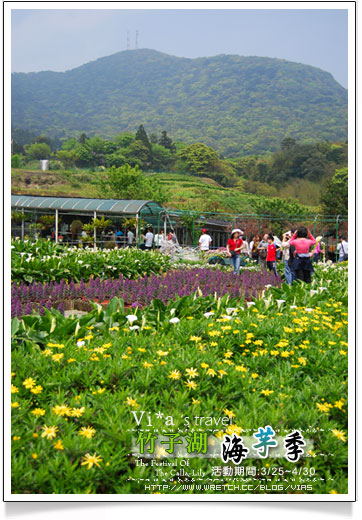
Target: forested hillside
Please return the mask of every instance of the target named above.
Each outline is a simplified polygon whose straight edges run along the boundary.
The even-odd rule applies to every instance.
[[[194,59],[178,58],[154,51],[143,49],[122,52],[103,58],[66,72],[14,73],[12,77],[12,127],[55,137],[78,137],[83,132],[109,139],[120,132],[133,131],[142,123],[150,134],[160,133],[166,128],[174,140],[189,143],[200,141],[214,148],[220,153],[229,157],[265,153],[277,150],[282,140],[287,136],[309,143],[326,140],[344,142],[347,138],[347,91],[333,79],[332,75],[314,67],[278,59],[227,55]]]

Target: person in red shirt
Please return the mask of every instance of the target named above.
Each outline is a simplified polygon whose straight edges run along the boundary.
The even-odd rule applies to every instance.
[[[269,234],[268,236],[267,243],[268,241],[267,256],[266,260],[267,262],[267,267],[269,271],[273,271],[275,275],[276,276],[277,276],[276,263],[276,247],[274,243],[274,238],[272,234]]]
[[[227,243],[227,250],[229,254],[234,269],[233,273],[238,275],[241,261],[240,255],[243,244],[243,242],[240,236],[243,233],[238,229],[234,229]]]

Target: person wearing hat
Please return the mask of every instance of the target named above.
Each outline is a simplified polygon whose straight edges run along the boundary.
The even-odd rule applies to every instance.
[[[212,243],[212,238],[207,234],[207,230],[206,229],[202,229],[202,233],[199,239],[199,247],[200,251],[208,251],[210,247],[211,241]]]
[[[238,274],[239,272],[241,260],[240,256],[243,245],[243,241],[240,237],[243,232],[239,229],[235,229],[231,231],[231,236],[227,243],[227,250],[234,269],[233,273]]]

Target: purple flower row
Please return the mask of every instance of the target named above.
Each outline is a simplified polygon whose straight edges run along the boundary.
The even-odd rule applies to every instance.
[[[204,296],[216,294],[222,296],[228,293],[232,297],[243,297],[248,300],[259,295],[266,284],[281,285],[281,279],[272,273],[265,271],[260,272],[246,271],[236,276],[231,273],[206,269],[197,268],[191,269],[169,271],[163,276],[152,275],[132,280],[121,277],[117,279],[104,279],[98,278],[76,284],[72,281],[68,284],[64,279],[60,282],[34,283],[28,285],[23,282],[12,284],[12,316],[19,316],[31,313],[33,308],[40,311],[44,308],[56,307],[60,311],[64,310],[63,301],[82,299],[87,301],[91,300],[101,302],[108,300],[116,296],[123,299],[128,305],[147,306],[152,300],[157,298],[166,303],[178,296],[180,297],[194,293],[200,288]]]

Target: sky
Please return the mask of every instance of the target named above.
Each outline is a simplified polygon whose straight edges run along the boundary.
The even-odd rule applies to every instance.
[[[69,70],[99,58],[127,49],[127,33],[129,37],[129,49],[136,48],[136,31],[138,31],[138,48],[152,49],[176,56],[191,58],[229,54],[245,56],[260,56],[278,58],[314,66],[330,72],[341,85],[347,87],[347,68],[348,38],[347,9],[231,9],[174,9],[131,9],[87,9],[11,9],[12,46],[12,72],[62,71]]]

